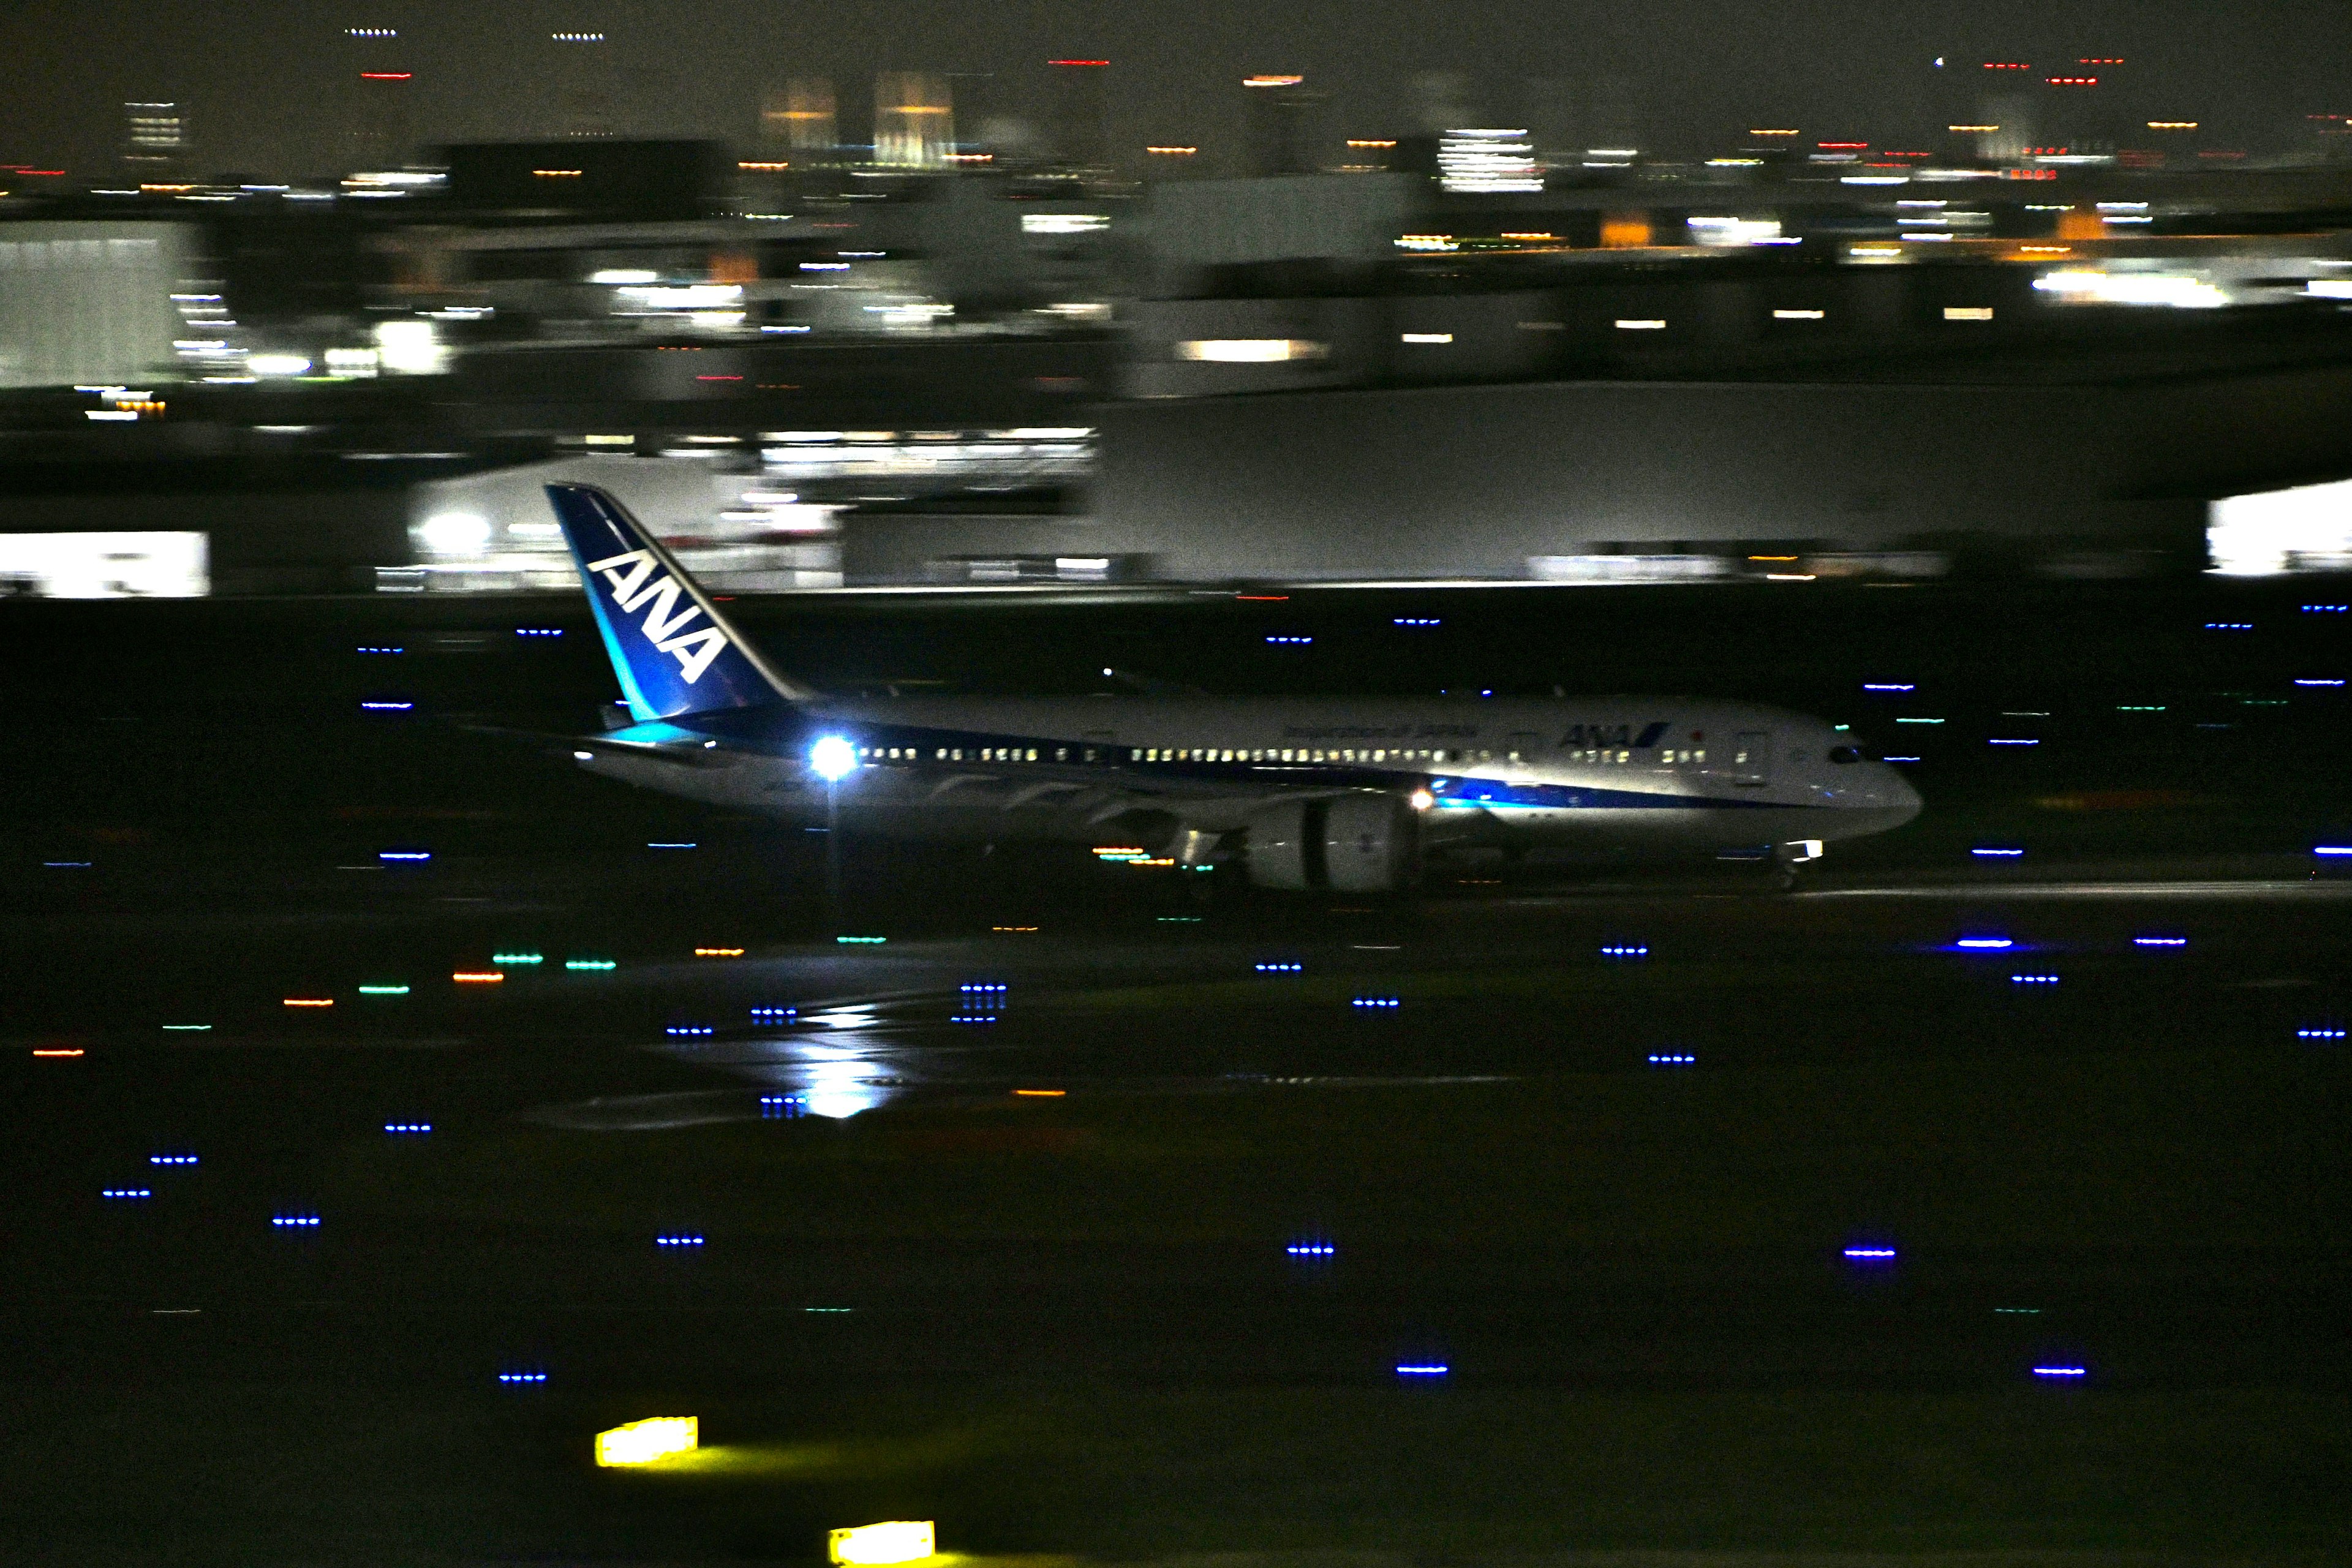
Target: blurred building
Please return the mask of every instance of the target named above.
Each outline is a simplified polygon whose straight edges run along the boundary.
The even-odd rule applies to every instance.
[[[1978,103],[1973,132],[1976,158],[1988,164],[2015,164],[2024,162],[2028,148],[2037,145],[2035,103],[2032,94],[2022,91],[1986,94]]]
[[[1098,169],[1109,163],[1106,91],[1108,60],[1062,58],[1048,62],[1053,74],[1053,96],[1049,139],[1055,161],[1077,169]]]
[[[336,129],[341,142],[335,165],[341,170],[379,171],[401,168],[415,153],[410,106],[415,75],[404,62],[405,51],[397,28],[375,26],[343,28],[342,67],[347,72]]]
[[[781,91],[769,93],[762,109],[762,155],[789,161],[796,166],[814,167],[833,163],[839,153],[836,103],[832,79],[820,77],[798,77],[790,79]]]
[[[942,170],[950,165],[955,148],[954,106],[946,78],[923,72],[885,71],[877,75],[873,163],[883,167],[910,170]]]
[[[398,169],[409,161],[413,152],[410,110],[413,74],[405,71],[378,69],[360,72],[353,90],[345,167],[352,170],[373,171]]]
[[[734,163],[722,144],[709,141],[608,141],[580,142],[565,141],[468,143],[443,147],[438,157],[447,170],[445,200],[452,215],[477,221],[491,219],[683,221],[708,216],[723,203]]]
[[[1321,168],[1325,161],[1324,112],[1328,94],[1307,86],[1302,76],[1262,73],[1244,79],[1245,174],[1258,177],[1311,174]]]
[[[603,29],[556,30],[548,36],[553,47],[546,79],[554,100],[549,129],[552,135],[570,140],[600,140],[618,135],[615,68]]]
[[[180,103],[170,101],[133,101],[124,103],[124,132],[121,158],[126,174],[140,183],[161,183],[173,181],[183,170],[190,153],[186,116]]]
[[[173,296],[185,291],[195,268],[195,231],[191,225],[156,222],[23,222],[0,226],[0,387],[68,387],[108,384],[139,395],[109,401],[92,413],[134,424],[141,415],[110,406],[115,401],[143,405],[159,401],[148,379],[177,374],[173,342],[183,335]]]

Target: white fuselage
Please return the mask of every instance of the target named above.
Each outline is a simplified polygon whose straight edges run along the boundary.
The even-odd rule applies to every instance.
[[[637,726],[585,742],[584,767],[672,793],[877,833],[931,840],[1100,840],[1106,826],[1139,810],[1168,814],[1202,834],[1239,829],[1274,799],[1307,789],[1389,792],[1414,802],[1425,843],[1725,847],[1849,838],[1896,827],[1919,811],[1919,796],[1892,766],[1864,757],[1847,737],[1822,720],[1758,705],[1670,698],[1454,699],[923,698],[833,700],[779,711],[755,726],[680,721]],[[850,742],[857,761],[837,782],[822,779],[808,764],[812,744],[828,736]]]

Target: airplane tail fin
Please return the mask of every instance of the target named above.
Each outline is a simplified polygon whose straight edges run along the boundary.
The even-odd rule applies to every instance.
[[[633,719],[639,722],[692,713],[812,700],[819,694],[775,673],[726,620],[659,542],[607,492],[586,484],[550,483],[545,490],[573,555]]]

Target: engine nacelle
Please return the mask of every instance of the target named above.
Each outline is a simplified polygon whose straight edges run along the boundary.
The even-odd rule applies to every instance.
[[[1392,892],[1408,886],[1417,878],[1419,856],[1419,817],[1407,801],[1397,796],[1369,792],[1297,801],[1272,807],[1250,819],[1245,838],[1246,867],[1252,883],[1273,889]]]

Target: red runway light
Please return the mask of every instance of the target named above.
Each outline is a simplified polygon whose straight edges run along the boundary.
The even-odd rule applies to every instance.
[[[360,74],[361,79],[371,80],[411,80],[414,73],[364,72]]]

